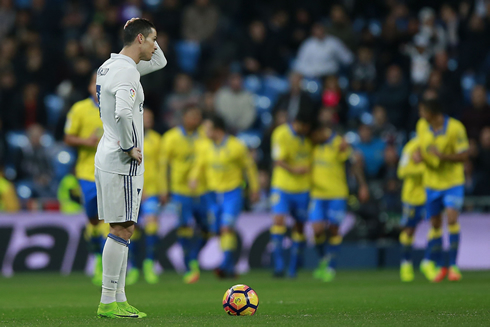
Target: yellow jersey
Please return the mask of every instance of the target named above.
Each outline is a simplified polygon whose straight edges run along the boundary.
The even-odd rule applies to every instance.
[[[100,138],[103,133],[103,127],[99,111],[98,106],[92,97],[83,100],[75,103],[68,113],[64,131],[66,135],[71,135],[83,138],[89,138],[92,134],[96,133]],[[95,181],[95,155],[97,148],[93,147],[80,146],[78,149],[78,156],[75,168],[75,174],[78,179],[90,181]]]
[[[164,134],[162,138],[160,155],[162,190],[165,193],[170,191],[172,193],[187,196],[195,196],[203,194],[206,191],[204,182],[199,183],[198,189],[194,191],[189,187],[189,183],[190,179],[189,174],[195,164],[196,150],[196,146],[200,140],[197,131],[190,136],[181,125],[171,129]],[[170,167],[170,188],[168,185],[168,171]]]
[[[220,193],[228,192],[242,186],[245,182],[244,175],[245,171],[248,183],[251,191],[256,193],[259,189],[258,175],[256,165],[247,148],[240,140],[233,136],[227,135],[221,144],[215,144],[212,140],[207,140],[202,142],[197,161],[192,173],[192,179],[197,179],[204,175],[206,176],[209,190]]]
[[[160,149],[161,135],[157,132],[151,129],[145,131],[144,144],[145,169],[144,176],[144,192],[145,196],[154,196],[159,194],[161,188],[160,184],[161,180],[159,165],[159,153]]]
[[[311,165],[311,160],[312,146],[311,141],[307,138],[297,135],[290,124],[284,124],[279,126],[273,131],[271,143],[272,153],[272,158],[275,162],[280,160],[285,162],[293,167],[302,167]],[[292,174],[282,167],[276,166],[273,170],[271,186],[277,189],[288,192],[297,193],[305,192],[310,190],[310,174],[297,175]]]
[[[343,199],[347,198],[349,193],[346,177],[346,161],[352,156],[352,149],[350,146],[342,151],[340,148],[342,141],[342,137],[333,132],[329,139],[322,144],[316,145],[313,149],[312,180],[311,197],[317,199]]]
[[[437,190],[445,190],[456,186],[463,185],[465,181],[464,172],[464,167],[462,162],[453,162],[441,160],[436,156],[428,151],[434,145],[441,154],[456,154],[469,150],[469,145],[465,128],[461,122],[446,115],[442,130],[435,132],[425,119],[420,119],[417,125],[417,136],[419,139],[422,156],[426,165],[426,169],[424,175],[424,184],[426,188]]]
[[[423,177],[425,172],[426,165],[423,162],[419,163],[415,163],[412,158],[413,153],[420,148],[420,143],[417,137],[407,143],[403,148],[397,171],[398,178],[403,179],[402,196],[402,202],[415,206],[419,206],[425,204],[426,200],[426,194]]]

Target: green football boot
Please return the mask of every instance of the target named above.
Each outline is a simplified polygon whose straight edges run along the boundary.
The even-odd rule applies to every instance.
[[[433,281],[436,276],[437,272],[437,270],[434,262],[430,260],[423,260],[420,265],[420,270],[425,276],[429,281]]]
[[[331,268],[327,268],[324,272],[323,277],[322,275],[322,280],[325,282],[332,282],[334,280],[336,273],[336,271],[335,270]]]
[[[139,318],[143,318],[147,317],[147,314],[138,310],[138,309],[131,305],[126,301],[124,302],[117,302],[117,306],[122,310],[128,312],[132,314],[136,314],[138,317]]]
[[[154,261],[150,259],[145,259],[143,263],[143,272],[145,280],[150,284],[154,284],[158,283],[159,279],[158,275],[155,273],[154,268]]]
[[[313,272],[313,277],[317,279],[322,279],[324,275],[327,268],[328,262],[329,261],[325,258],[321,260],[320,261],[318,266]]]
[[[122,309],[121,308],[116,302],[111,302],[113,303],[106,304],[100,303],[98,307],[97,314],[98,318],[139,318],[138,314],[135,314]]]
[[[126,285],[132,285],[136,283],[138,281],[139,277],[139,270],[136,268],[131,268],[128,272],[126,278]]]
[[[413,264],[410,262],[403,262],[400,267],[400,277],[402,282],[410,282],[414,280],[414,275]]]
[[[97,286],[102,286],[102,255],[100,254],[95,254],[95,261],[94,270],[94,274],[92,278],[92,283]]]
[[[200,278],[200,273],[199,262],[196,260],[191,260],[189,264],[190,271],[189,271],[184,275],[183,279],[184,283],[188,284],[192,284],[197,282]]]

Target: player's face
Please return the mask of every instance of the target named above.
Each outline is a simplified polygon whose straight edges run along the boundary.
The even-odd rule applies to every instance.
[[[420,104],[419,107],[419,116],[424,119],[429,120],[430,116],[424,105]]]
[[[297,122],[296,125],[296,131],[299,135],[303,135],[303,136],[308,134],[310,130],[310,125],[305,123]]]
[[[184,116],[183,118],[185,127],[188,129],[194,130],[198,128],[202,121],[202,116],[200,111],[196,109],[197,110],[192,109],[194,110],[189,110]]]
[[[92,76],[90,83],[88,87],[88,90],[91,96],[97,101],[96,90],[96,74],[95,72]]]
[[[152,28],[150,34],[145,38],[143,38],[143,41],[140,48],[141,48],[141,59],[145,61],[147,61],[151,60],[153,54],[157,49],[156,44],[157,34],[156,30]]]

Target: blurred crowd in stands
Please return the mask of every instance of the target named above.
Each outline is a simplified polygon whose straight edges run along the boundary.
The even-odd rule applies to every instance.
[[[114,0],[0,0],[0,151],[3,179],[13,181],[20,199],[56,197],[57,184],[74,163],[74,152],[62,144],[64,122],[67,112],[73,103],[89,96],[87,86],[93,71],[114,52],[119,52],[122,46],[119,35],[125,21],[133,17],[144,17],[154,22],[158,31],[158,42],[169,62],[167,68],[142,78],[145,95],[145,106],[155,113],[155,129],[161,133],[179,123],[182,108],[191,103],[198,103],[205,113],[217,112],[224,116],[230,130],[244,140],[254,152],[260,171],[264,197],[257,210],[267,209],[266,197],[271,166],[270,151],[270,135],[275,126],[291,120],[300,111],[308,111],[315,120],[326,122],[345,135],[358,151],[357,155],[363,160],[373,196],[372,203],[358,209],[369,215],[400,212],[400,184],[396,172],[401,147],[412,135],[418,116],[417,101],[429,92],[438,95],[448,114],[462,120],[467,129],[471,144],[471,160],[466,163],[466,191],[468,195],[490,195],[490,0],[369,0],[345,0],[333,1],[311,0]]]

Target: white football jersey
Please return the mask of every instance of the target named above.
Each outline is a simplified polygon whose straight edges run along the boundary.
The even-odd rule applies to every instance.
[[[138,165],[136,160],[130,158],[126,152],[137,146],[144,153],[143,144],[144,138],[143,117],[144,93],[139,77],[165,67],[167,60],[157,44],[157,48],[150,61],[141,61],[137,64],[130,57],[120,54],[111,54],[111,58],[102,64],[97,72],[96,87],[101,119],[103,123],[104,132],[98,146],[95,158],[95,166],[102,171],[124,175],[136,176],[144,174],[144,155],[141,165]]]

